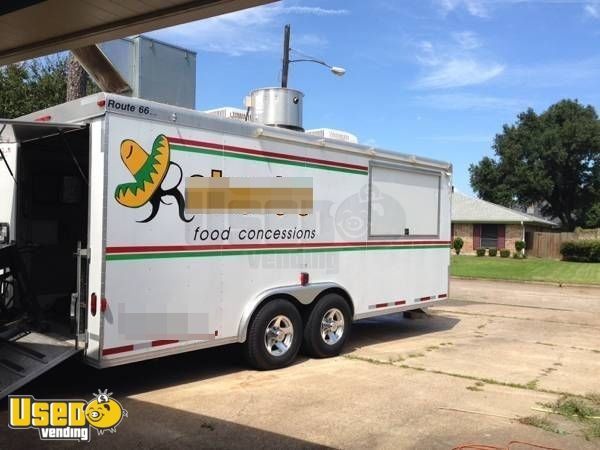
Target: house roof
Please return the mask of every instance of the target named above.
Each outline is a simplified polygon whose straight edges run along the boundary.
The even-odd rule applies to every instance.
[[[514,210],[480,199],[468,196],[460,192],[454,191],[452,201],[452,222],[461,223],[521,223],[545,226],[556,226],[556,224],[548,220]]]

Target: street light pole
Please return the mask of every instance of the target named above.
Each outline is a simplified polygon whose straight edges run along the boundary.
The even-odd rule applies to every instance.
[[[292,50],[290,47],[290,26],[288,23],[284,28],[283,51],[281,81],[281,88],[287,88],[288,84],[289,64],[295,62],[310,62],[319,64],[328,68],[335,76],[343,76],[346,71],[343,67],[332,66],[324,61],[305,55],[308,58],[298,59],[290,59],[290,51]],[[295,50],[296,53],[303,54],[297,50]]]
[[[289,65],[290,61],[289,57],[290,47],[290,26],[288,23],[284,28],[283,53],[282,69],[281,80],[281,88],[287,88],[288,80]]]

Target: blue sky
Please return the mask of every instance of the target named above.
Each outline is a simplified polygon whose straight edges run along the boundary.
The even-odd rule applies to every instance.
[[[540,112],[561,98],[574,98],[600,108],[600,0],[360,0],[286,0],[264,6],[149,33],[153,37],[195,50],[197,54],[197,109],[207,109],[222,106],[241,106],[244,96],[254,88],[278,85],[280,78],[282,30],[286,22],[292,25],[291,47],[348,70],[344,78],[337,78],[318,64],[298,63],[291,65],[289,86],[305,92],[304,128],[328,127],[346,130],[357,135],[361,143],[451,161],[455,169],[455,184],[459,190],[471,194],[467,166],[493,153],[491,146],[494,135],[500,132],[503,124],[514,122],[517,114],[530,106]]]

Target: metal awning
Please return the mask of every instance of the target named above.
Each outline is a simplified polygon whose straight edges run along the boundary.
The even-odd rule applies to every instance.
[[[63,132],[68,132],[83,129],[88,125],[82,124],[50,122],[29,121],[14,119],[0,119],[0,143],[21,143],[57,135]]]
[[[85,46],[223,14],[272,2],[273,0],[134,0],[128,1],[84,0],[1,0],[0,5],[0,66],[60,51],[78,48]]]

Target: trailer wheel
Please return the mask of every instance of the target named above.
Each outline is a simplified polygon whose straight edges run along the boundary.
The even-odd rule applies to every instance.
[[[349,335],[351,326],[351,311],[349,306],[343,297],[337,294],[332,293],[326,295],[318,301],[312,310],[305,325],[304,332],[303,352],[310,356],[320,358],[336,356],[340,353]]]
[[[250,365],[259,370],[267,370],[281,368],[290,364],[295,358],[302,342],[302,319],[298,310],[290,301],[283,299],[276,299],[266,303],[258,310],[249,327],[244,349],[245,356]]]

